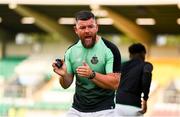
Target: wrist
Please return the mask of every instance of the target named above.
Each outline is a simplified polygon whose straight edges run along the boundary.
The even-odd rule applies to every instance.
[[[92,72],[90,75],[88,79],[94,79],[96,75],[95,71],[93,69]]]

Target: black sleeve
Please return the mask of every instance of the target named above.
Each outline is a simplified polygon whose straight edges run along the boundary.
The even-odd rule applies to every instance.
[[[113,70],[113,72],[117,72],[120,73],[121,71],[121,55],[119,50],[117,46],[111,42],[106,40],[107,39],[102,38],[105,44],[111,51],[114,57]]]
[[[143,97],[144,100],[148,100],[149,96],[148,97],[149,94],[152,77],[152,75],[153,65],[150,63],[146,62],[143,69],[142,82],[142,87],[144,96]]]

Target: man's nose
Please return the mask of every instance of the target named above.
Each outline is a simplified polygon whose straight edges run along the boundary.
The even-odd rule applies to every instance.
[[[89,28],[87,26],[84,31],[87,32],[89,32]]]

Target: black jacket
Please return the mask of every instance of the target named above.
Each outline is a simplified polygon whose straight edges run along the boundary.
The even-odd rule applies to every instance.
[[[117,91],[116,98],[116,103],[122,104],[135,106],[137,107],[141,107],[141,95],[143,92],[143,99],[146,100],[148,99],[148,96],[150,88],[152,73],[151,73],[153,68],[152,64],[148,62],[145,62],[141,60],[137,59],[133,59],[128,61],[123,64],[122,65],[122,75],[119,87]]]

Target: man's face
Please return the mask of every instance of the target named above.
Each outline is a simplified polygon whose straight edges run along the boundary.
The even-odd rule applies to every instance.
[[[89,48],[93,47],[96,41],[96,33],[97,35],[98,27],[96,21],[92,18],[91,18],[87,20],[79,20],[76,22],[75,31],[77,35],[78,35],[81,40],[82,43],[85,48]]]

